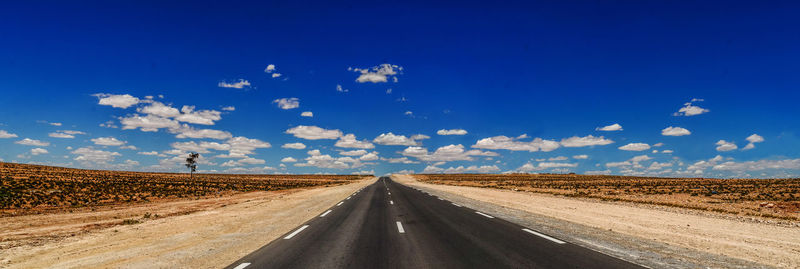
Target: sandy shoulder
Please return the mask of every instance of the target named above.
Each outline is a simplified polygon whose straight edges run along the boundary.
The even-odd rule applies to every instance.
[[[115,226],[36,246],[13,247],[0,252],[0,267],[17,268],[184,268],[221,268],[254,251],[320,213],[360,188],[373,183],[375,178],[344,185],[287,192],[261,192],[247,194],[241,202],[189,214],[156,219],[133,225]]]
[[[763,223],[748,222],[658,209],[625,204],[560,197],[551,195],[492,189],[422,183],[410,176],[401,176],[397,175],[392,177],[400,183],[421,188],[437,191],[509,208],[579,224],[605,231],[610,231],[647,240],[652,240],[674,246],[740,259],[770,266],[793,268],[800,266],[800,228]]]

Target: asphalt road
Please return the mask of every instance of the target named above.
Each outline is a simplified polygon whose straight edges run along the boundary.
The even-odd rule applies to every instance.
[[[290,232],[227,267],[236,269],[251,268],[642,268],[636,265],[559,239],[454,203],[392,181],[387,177],[383,177]]]

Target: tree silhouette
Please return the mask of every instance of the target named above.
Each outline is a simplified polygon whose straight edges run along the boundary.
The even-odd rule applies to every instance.
[[[193,174],[196,170],[197,166],[196,164],[199,157],[199,153],[191,152],[193,153],[189,153],[189,157],[187,159],[186,157],[186,162],[185,166],[190,169],[190,178],[192,178]]]

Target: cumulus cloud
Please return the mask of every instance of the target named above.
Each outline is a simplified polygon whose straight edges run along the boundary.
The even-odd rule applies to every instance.
[[[702,108],[693,104],[693,102],[704,101],[701,99],[694,99],[690,102],[684,103],[684,107],[680,108],[679,111],[674,113],[673,115],[676,116],[691,116],[703,114],[709,112],[710,112],[710,110]]]
[[[584,155],[575,155],[571,157],[574,159],[588,159],[588,155],[582,154]]]
[[[31,155],[37,155],[50,153],[45,149],[41,148],[35,148],[30,150]]]
[[[409,159],[406,157],[402,157],[400,158],[391,158],[383,159],[386,161],[390,163],[396,163],[409,164],[413,164],[420,163]]]
[[[259,164],[263,164],[266,162],[264,161],[265,160],[248,157],[244,158],[243,158],[236,160],[230,160],[220,165],[220,166],[225,167],[232,167],[248,165]]]
[[[198,139],[207,138],[216,139],[220,140],[232,138],[232,133],[225,131],[210,129],[197,129],[190,127],[186,125],[182,125],[180,128],[170,129],[169,131],[176,134],[176,138],[194,138]]]
[[[218,84],[218,87],[227,88],[231,88],[242,89],[246,87],[250,87],[251,83],[247,80],[241,79],[239,79],[239,81],[229,83],[224,81],[220,81]]]
[[[293,162],[297,162],[297,159],[296,159],[292,157],[286,157],[282,159],[281,158],[281,162],[288,163]]]
[[[374,152],[372,152],[365,154],[360,157],[359,156],[359,160],[364,161],[374,161],[379,159],[378,154],[379,153],[372,151]]]
[[[719,164],[714,165],[713,170],[742,171],[754,171],[770,169],[800,170],[800,159],[786,159],[784,160],[762,160],[756,161],[736,162],[730,161]]]
[[[554,168],[573,168],[579,165],[575,163],[569,163],[547,162],[541,162],[536,165],[531,163],[527,163],[518,168],[517,171],[521,172],[525,172],[538,171]]]
[[[225,106],[227,107],[223,107],[222,110],[225,111],[235,111],[236,108],[233,106]]]
[[[690,135],[691,133],[690,131],[684,128],[678,127],[674,127],[670,126],[662,130],[661,134],[664,136],[681,136]]]
[[[16,134],[10,133],[5,130],[0,130],[0,138],[14,138],[19,137]]]
[[[442,130],[438,130],[437,133],[439,135],[466,135],[467,133],[467,131],[463,129],[449,129],[451,130],[444,129],[440,129]]]
[[[122,156],[118,152],[106,151],[93,149],[92,147],[83,147],[75,150],[70,153],[78,156],[73,159],[79,161],[95,163],[103,164],[114,160],[116,156]]]
[[[214,125],[214,122],[221,119],[221,112],[213,110],[204,110],[194,111],[195,106],[183,106],[181,110],[182,114],[175,117],[175,119],[182,122],[186,122],[195,124],[208,125]]]
[[[276,71],[276,66],[274,64],[270,64],[265,68],[264,72],[267,73],[272,73]]]
[[[135,114],[127,117],[120,117],[119,119],[123,130],[140,128],[141,131],[148,132],[155,132],[162,128],[176,128],[180,127],[180,122],[167,118],[151,115],[142,116]]]
[[[163,117],[177,117],[182,113],[177,109],[175,108],[156,101],[153,101],[150,105],[138,108],[137,112],[145,114],[158,116]]]
[[[63,138],[70,139],[75,138],[75,135],[80,134],[82,135],[86,133],[79,131],[67,130],[63,130],[61,131],[53,132],[48,134],[49,137],[58,138]]]
[[[313,112],[309,111],[304,111],[306,112],[302,112],[301,115],[303,117],[313,117]]]
[[[456,145],[452,144],[438,148],[431,154],[426,148],[415,146],[409,147],[402,151],[400,155],[417,158],[422,161],[434,162],[443,161],[445,162],[450,161],[470,161],[474,159],[470,156],[498,156],[497,153],[487,151],[473,150],[466,151],[463,145],[460,144]]]
[[[498,136],[486,138],[477,141],[475,145],[472,145],[472,148],[489,149],[502,149],[514,151],[527,151],[532,152],[541,151],[548,152],[556,149],[560,147],[560,143],[552,140],[544,140],[540,138],[536,138],[531,141],[520,141],[518,140],[528,138],[525,135],[515,138],[504,136]]]
[[[121,108],[125,109],[139,103],[141,100],[128,94],[121,95],[117,95],[104,93],[99,93],[92,95],[100,99],[98,104],[111,106],[117,108]]]
[[[95,138],[91,139],[92,142],[97,145],[110,146],[121,146],[127,143],[126,141],[121,141],[113,137],[98,137],[100,138]]]
[[[349,89],[346,89],[341,86],[342,85],[337,84],[336,87],[336,91],[339,92],[349,92]]]
[[[342,150],[339,154],[341,155],[348,156],[360,156],[364,155],[368,153],[366,150],[360,149],[359,150],[343,151]]]
[[[160,154],[156,151],[150,151],[148,152],[139,152],[136,154],[151,156],[159,156]]]
[[[385,133],[380,135],[373,140],[374,143],[381,145],[392,145],[413,146],[417,146],[422,143],[416,140],[420,140],[429,138],[428,136],[420,135],[413,136],[411,137],[407,137],[403,135],[396,135],[391,132]]]
[[[346,134],[348,135],[341,136],[334,146],[344,148],[354,148],[369,149],[374,148],[374,145],[367,140],[363,140],[359,141],[354,134]]]
[[[650,145],[649,145],[645,143],[630,143],[623,146],[619,147],[620,150],[631,151],[642,151],[650,149]]]
[[[273,101],[273,103],[276,103],[278,107],[285,110],[292,109],[299,107],[299,99],[297,98],[281,98]]]
[[[715,144],[717,145],[716,150],[722,152],[735,150],[739,147],[732,142],[729,142],[724,140],[720,140]]]
[[[292,149],[296,149],[301,150],[306,148],[306,145],[302,143],[296,142],[298,143],[287,143],[281,146],[283,148]]]
[[[614,123],[614,124],[602,127],[597,127],[596,130],[603,131],[622,131],[623,129],[621,125],[617,123]]]
[[[28,138],[24,138],[24,139],[17,141],[14,143],[17,144],[31,146],[38,146],[40,147],[49,146],[50,143],[48,142],[32,139]]]
[[[342,136],[343,134],[340,130],[336,129],[331,130],[322,128],[315,126],[308,126],[300,125],[295,127],[294,127],[287,130],[286,133],[294,135],[296,137],[310,140],[329,139],[336,139]]]
[[[307,162],[293,164],[296,166],[301,167],[315,167],[319,168],[340,169],[357,168],[363,166],[360,160],[355,158],[349,157],[338,157],[340,158],[333,157],[327,154],[323,154],[318,150],[312,150],[308,152],[309,156],[303,160]]]
[[[764,139],[762,136],[755,134],[753,134],[749,136],[745,139],[749,142],[742,150],[747,150],[755,148],[755,143],[760,143],[764,141]]]
[[[388,79],[391,79],[395,82],[397,82],[397,75],[402,72],[403,68],[397,65],[385,63],[371,68],[365,68],[363,69],[359,68],[349,69],[355,72],[360,73],[355,82],[363,83],[367,82],[376,83],[383,83],[388,82]]]
[[[603,136],[597,137],[591,135],[587,135],[589,136],[582,137],[574,136],[566,139],[562,139],[560,144],[565,147],[583,147],[590,146],[607,145],[615,142],[609,139],[605,139]]]

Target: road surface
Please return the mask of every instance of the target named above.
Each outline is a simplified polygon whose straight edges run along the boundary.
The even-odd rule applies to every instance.
[[[389,177],[382,177],[373,184],[362,189],[288,233],[227,267],[236,269],[251,268],[642,268],[636,265],[547,235],[501,219],[451,202],[416,189],[394,182]]]

